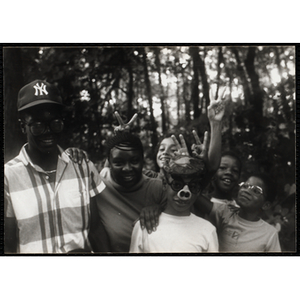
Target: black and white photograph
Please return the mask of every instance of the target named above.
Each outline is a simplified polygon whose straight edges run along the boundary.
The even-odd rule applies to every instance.
[[[81,256],[187,256],[292,255],[297,253],[296,200],[296,46],[291,44],[61,44],[9,45],[3,47],[4,153],[4,256],[36,255]]]

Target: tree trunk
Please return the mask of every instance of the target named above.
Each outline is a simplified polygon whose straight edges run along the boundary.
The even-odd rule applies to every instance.
[[[154,47],[153,49],[155,54],[155,62],[158,74],[159,83],[160,91],[161,110],[162,112],[162,132],[165,133],[167,129],[166,125],[165,106],[165,97],[164,90],[162,85],[161,74],[161,67],[159,55],[160,54],[160,50],[158,47]]]
[[[294,117],[292,113],[291,115],[291,111],[286,98],[286,93],[283,80],[282,71],[282,67],[280,63],[280,54],[277,46],[274,47],[275,57],[275,61],[277,65],[279,73],[281,80],[278,86],[282,103],[283,108],[283,112],[285,116],[288,121],[292,118]]]
[[[206,105],[206,112],[208,107],[210,103],[209,90],[209,86],[206,71],[205,67],[204,58],[203,60],[199,54],[198,53],[199,59],[199,68],[202,84],[203,93]]]
[[[149,104],[151,129],[152,133],[151,139],[152,143],[152,146],[155,147],[157,143],[157,132],[156,128],[157,128],[153,113],[152,93],[150,80],[149,78],[147,61],[145,49],[143,47],[141,51],[142,52],[143,58],[144,75],[145,79],[146,91],[148,98]]]
[[[128,88],[127,95],[127,121],[129,121],[133,115],[133,99],[134,95],[133,84],[133,73],[131,65],[129,64],[127,68],[129,76]]]
[[[217,74],[217,85],[216,94],[216,98],[218,98],[219,89],[220,83],[221,67],[222,66],[220,66],[223,61],[223,58],[222,47],[219,47],[218,56]]]
[[[241,61],[239,55],[238,48],[236,47],[231,48],[231,50],[233,53],[235,57],[237,64],[237,70],[243,86],[245,99],[245,103],[247,106],[247,104],[252,102],[252,96],[251,92],[246,75]]]
[[[245,67],[247,71],[248,75],[250,79],[253,96],[251,100],[251,103],[256,112],[257,113],[259,113],[262,117],[263,111],[262,112],[263,107],[263,101],[262,92],[259,83],[259,77],[255,69],[254,63],[256,56],[256,47],[249,47],[247,55],[245,62]]]
[[[190,47],[189,50],[190,50],[190,54],[192,58],[193,62],[193,77],[192,81],[191,100],[192,104],[193,102],[194,115],[194,119],[196,119],[200,116],[199,103],[199,75],[198,70],[200,66],[200,62],[199,49],[198,47]]]
[[[21,87],[25,85],[22,73],[22,50],[19,48],[4,48],[3,51],[4,79],[4,135],[5,139],[4,160],[5,163],[14,157],[19,153],[21,147],[25,143],[26,139],[25,135],[21,131],[20,126],[18,120],[17,103],[18,93]]]

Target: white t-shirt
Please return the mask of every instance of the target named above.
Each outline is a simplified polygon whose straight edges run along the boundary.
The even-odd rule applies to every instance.
[[[269,224],[261,219],[258,221],[249,221],[242,218],[238,215],[238,211],[231,210],[226,204],[222,204],[214,203],[212,210],[209,216],[210,221],[216,226],[218,232],[219,242],[219,248],[220,252],[281,252],[277,230]]]
[[[149,234],[147,233],[146,229],[142,230],[139,221],[135,224],[132,234],[130,250],[131,253],[181,253],[188,252],[192,253],[199,252],[218,252],[218,241],[215,227],[209,222],[191,213],[189,216],[175,216],[164,213],[161,213],[159,220],[159,224],[156,231]]]

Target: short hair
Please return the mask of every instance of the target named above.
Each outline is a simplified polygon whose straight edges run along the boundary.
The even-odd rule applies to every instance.
[[[243,163],[242,165],[242,161],[239,155],[235,152],[231,150],[225,150],[227,151],[223,151],[221,155],[221,158],[225,156],[229,156],[233,158],[237,161],[238,161],[240,167],[239,170],[239,174],[241,174]]]
[[[142,143],[139,137],[128,132],[117,132],[113,137],[108,139],[106,144],[107,148],[107,154],[108,160],[110,157],[110,153],[112,149],[116,146],[123,146],[130,147],[140,152],[140,153],[142,157],[144,156],[144,152]]]

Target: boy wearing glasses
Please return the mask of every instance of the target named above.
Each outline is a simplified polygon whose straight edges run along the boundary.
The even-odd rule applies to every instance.
[[[105,187],[95,167],[90,161],[75,165],[57,143],[64,126],[62,118],[62,112],[64,105],[57,89],[47,82],[40,80],[35,80],[22,88],[19,92],[17,105],[20,116],[21,131],[27,136],[27,142],[22,148],[19,155],[5,164],[5,253],[54,253],[81,252],[89,252],[93,249],[99,251],[106,251],[105,243],[101,244],[101,237],[105,238],[105,232],[97,218],[97,214],[93,214],[95,203],[93,197],[100,193]],[[94,240],[92,234],[97,232],[98,239]]]
[[[262,211],[269,208],[272,199],[271,192],[272,187],[268,179],[264,174],[250,176],[247,181],[241,183],[236,202],[240,208],[237,210],[231,210],[228,204],[213,203],[202,198],[199,198],[196,203],[199,209],[209,214],[210,221],[216,226],[219,240],[219,248],[220,252],[281,252],[277,230],[272,226],[260,218]]]
[[[209,222],[193,214],[190,210],[203,188],[204,179],[207,175],[207,165],[204,159],[190,157],[187,151],[183,138],[181,136],[181,140],[185,146],[185,150],[176,152],[176,156],[169,161],[166,161],[163,167],[163,184],[167,197],[167,204],[165,209],[161,214],[159,218],[159,225],[156,231],[149,234],[146,229],[141,229],[139,220],[135,225],[132,234],[130,250],[131,253],[185,253],[214,252],[218,252],[218,241],[215,227]]]

